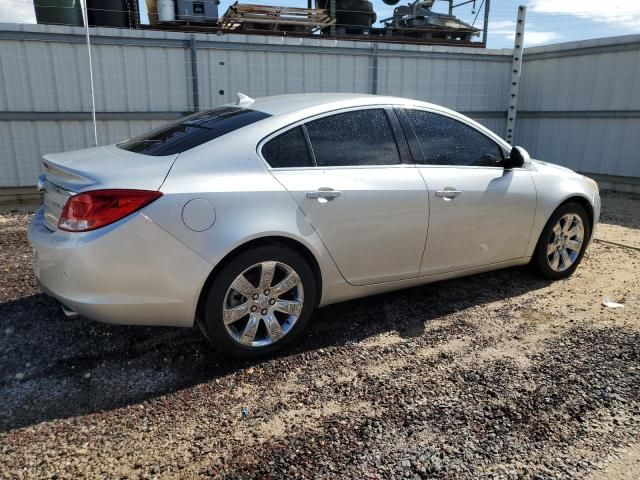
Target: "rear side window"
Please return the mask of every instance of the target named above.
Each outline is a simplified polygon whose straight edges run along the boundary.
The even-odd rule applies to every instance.
[[[423,155],[425,164],[436,165],[475,166],[495,166],[498,161],[503,159],[501,150],[497,143],[479,131],[461,122],[445,116],[431,112],[407,109],[405,112],[419,142]]]
[[[153,156],[173,155],[190,149],[270,116],[269,114],[263,112],[231,106],[232,107],[221,107],[203,112],[199,112],[163,126],[134,138],[118,144],[119,148],[133,152]]]
[[[400,164],[401,162],[394,136],[386,112],[382,109],[369,109],[340,113],[309,122],[306,126],[318,167],[331,166],[388,165]]]
[[[262,148],[262,155],[272,168],[303,167],[312,167],[313,163],[303,131],[301,127],[296,127],[285,132],[268,141]]]

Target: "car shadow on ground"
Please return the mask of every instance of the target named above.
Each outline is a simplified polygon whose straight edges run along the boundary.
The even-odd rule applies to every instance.
[[[0,404],[0,431],[7,431],[53,419],[62,419],[130,405],[187,387],[210,381],[251,366],[251,362],[233,360],[213,350],[198,331],[180,328],[142,327],[100,324],[83,319],[66,319],[54,300],[41,294],[0,304],[0,389],[3,400]],[[404,337],[421,336],[425,324],[438,318],[470,307],[504,299],[545,287],[549,282],[535,278],[526,268],[515,268],[447,281],[334,305],[316,311],[308,330],[294,347],[286,349],[279,356],[297,355],[360,341],[383,332],[395,332]]]

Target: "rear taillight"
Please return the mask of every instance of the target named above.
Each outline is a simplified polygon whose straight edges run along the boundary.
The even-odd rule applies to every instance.
[[[65,231],[80,232],[94,230],[113,223],[142,208],[160,197],[162,193],[155,191],[120,189],[104,189],[84,192],[73,196],[67,200],[59,220],[58,228]]]

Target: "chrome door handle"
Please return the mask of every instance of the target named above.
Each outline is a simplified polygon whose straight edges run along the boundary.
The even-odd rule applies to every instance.
[[[459,190],[439,190],[441,191],[436,191],[436,197],[443,198],[453,198],[458,196],[462,194],[463,192]]]
[[[337,197],[341,196],[341,192],[336,190],[316,190],[318,191],[307,192],[306,197],[310,199],[325,199],[330,200]]]

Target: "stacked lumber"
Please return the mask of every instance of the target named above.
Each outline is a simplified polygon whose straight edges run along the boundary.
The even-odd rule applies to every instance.
[[[291,7],[245,4],[236,2],[229,7],[220,21],[221,29],[229,31],[252,30],[293,31],[311,33],[324,29],[334,23],[327,10]]]

